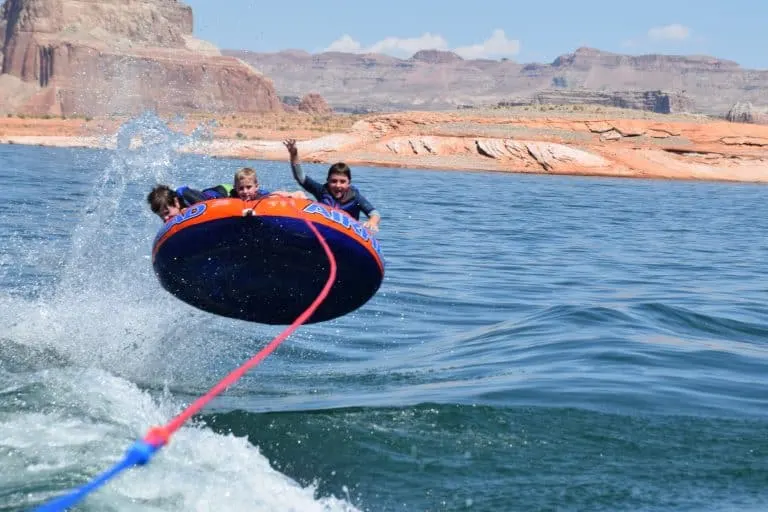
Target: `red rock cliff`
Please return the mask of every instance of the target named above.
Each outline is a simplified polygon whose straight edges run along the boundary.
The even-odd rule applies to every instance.
[[[1,9],[0,36],[4,31],[2,69],[5,80],[21,80],[13,95],[0,93],[0,107],[18,112],[74,115],[101,115],[113,113],[135,113],[149,108],[167,112],[268,112],[282,110],[281,104],[271,81],[237,58],[223,56],[211,45],[192,37],[192,8],[175,0],[7,0]]]

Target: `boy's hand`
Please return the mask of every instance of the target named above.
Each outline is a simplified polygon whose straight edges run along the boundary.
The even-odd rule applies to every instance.
[[[373,233],[378,233],[379,229],[378,222],[371,222],[371,220],[369,220],[365,222],[364,221],[363,226]]]
[[[296,145],[296,139],[288,139],[283,142],[289,153],[292,164],[298,160],[298,151]]]

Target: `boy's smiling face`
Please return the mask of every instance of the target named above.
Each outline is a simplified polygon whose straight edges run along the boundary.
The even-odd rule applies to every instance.
[[[329,176],[327,180],[327,185],[329,190],[334,198],[338,200],[344,196],[350,186],[350,180],[346,175],[342,174],[338,174],[334,173]]]
[[[255,200],[258,195],[258,180],[254,177],[243,177],[237,181],[235,189],[238,197],[243,200]]]
[[[160,210],[156,212],[159,217],[163,219],[164,222],[166,222],[177,215],[181,214],[181,209],[180,204],[178,198],[175,198],[173,203],[169,205],[163,206]]]

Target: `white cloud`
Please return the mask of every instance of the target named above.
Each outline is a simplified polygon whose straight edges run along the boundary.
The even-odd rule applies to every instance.
[[[438,34],[425,33],[419,37],[409,38],[388,37],[369,46],[365,47],[358,41],[346,34],[330,44],[324,51],[337,51],[353,53],[383,53],[401,57],[410,56],[418,51],[430,49],[444,50],[452,50],[444,37]],[[515,55],[520,52],[520,42],[516,40],[511,40],[507,38],[503,30],[498,29],[493,32],[491,36],[482,43],[456,48],[452,51],[467,59],[482,58],[497,58]]]
[[[330,44],[324,51],[334,51],[341,52],[356,53],[361,50],[361,44],[350,36],[346,34],[340,38]]]
[[[681,42],[690,40],[693,31],[688,27],[679,23],[668,24],[668,25],[653,27],[646,32],[645,36],[622,41],[621,44],[623,47],[635,50],[645,48],[647,48],[649,43],[651,44],[655,43],[660,44],[674,42]]]
[[[481,58],[494,58],[505,57],[518,54],[520,50],[520,41],[507,39],[504,30],[496,29],[491,36],[482,43],[458,48],[454,49],[454,52],[463,57],[468,59]]]
[[[420,50],[429,49],[435,49],[444,50],[448,48],[448,43],[442,36],[426,33],[417,38],[403,38],[389,37],[377,42],[370,47],[369,51],[373,53],[399,53],[412,54]]]
[[[691,33],[691,29],[690,28],[680,24],[675,23],[649,29],[647,33],[648,38],[652,41],[668,41],[672,40],[677,41],[682,41],[688,39]]]

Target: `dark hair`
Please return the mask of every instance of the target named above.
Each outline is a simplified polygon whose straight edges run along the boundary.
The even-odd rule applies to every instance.
[[[178,194],[172,189],[166,185],[159,185],[154,187],[147,197],[147,201],[149,204],[153,213],[158,214],[164,207],[173,205],[175,201],[179,198]]]
[[[345,175],[349,179],[350,183],[352,180],[350,167],[344,162],[337,162],[330,166],[328,170],[327,179],[328,179],[334,174],[338,174]]]

